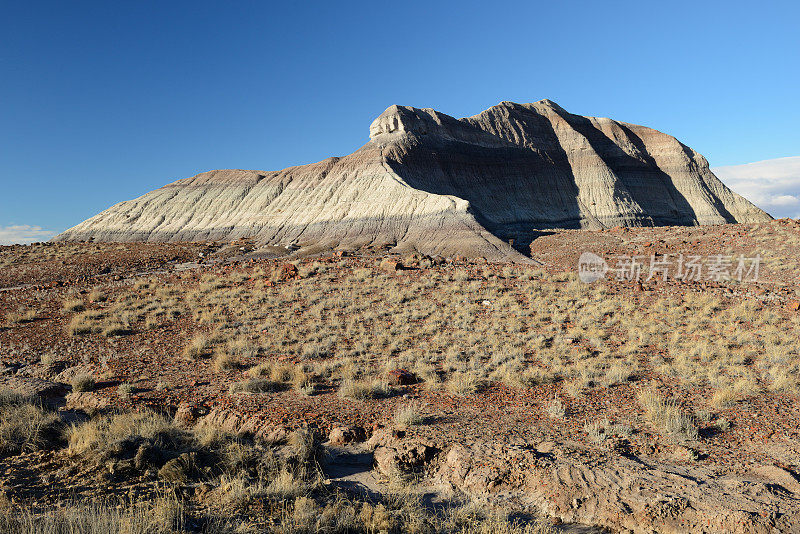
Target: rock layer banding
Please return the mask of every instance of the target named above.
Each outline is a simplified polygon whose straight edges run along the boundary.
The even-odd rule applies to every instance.
[[[712,174],[705,158],[669,135],[644,127],[611,120],[570,114],[549,99],[530,104],[504,102],[470,118],[456,119],[431,109],[391,106],[370,125],[370,141],[348,156],[277,171],[216,170],[177,181],[132,200],[119,203],[57,236],[57,241],[230,241],[248,237],[263,245],[312,244],[316,246],[350,248],[372,245],[392,245],[399,251],[413,250],[426,254],[481,256],[491,260],[516,259],[540,230],[548,228],[605,228],[617,226],[696,225],[767,221],[771,217],[729,189]]]

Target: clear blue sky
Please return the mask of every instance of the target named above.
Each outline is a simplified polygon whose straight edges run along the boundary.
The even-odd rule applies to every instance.
[[[0,225],[38,225],[48,230],[63,230],[121,200],[132,198],[171,181],[215,168],[276,169],[349,153],[367,141],[369,122],[391,104],[431,107],[457,117],[472,115],[503,100],[527,102],[550,98],[572,112],[643,124],[668,132],[707,156],[712,165],[729,165],[800,154],[800,8],[793,2],[445,2],[120,2],[3,1],[0,19]]]

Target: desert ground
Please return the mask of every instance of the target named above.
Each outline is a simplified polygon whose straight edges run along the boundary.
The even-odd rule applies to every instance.
[[[97,532],[761,532],[800,532],[800,301],[800,222],[781,220],[759,224],[543,231],[529,246],[530,264],[392,254],[391,246],[352,250],[259,248],[253,243],[49,243],[0,247],[0,530],[7,532],[61,532],[93,523]],[[613,274],[590,284],[578,280],[578,257],[587,250],[604,258],[720,255],[761,259],[757,279],[739,281],[722,276],[682,279],[649,274],[646,260],[638,282]]]

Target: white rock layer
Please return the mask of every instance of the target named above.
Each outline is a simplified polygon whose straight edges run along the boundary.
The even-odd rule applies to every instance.
[[[602,228],[616,226],[717,224],[768,220],[770,216],[727,188],[711,172],[704,158],[672,137],[646,127],[570,114],[549,100],[529,104],[502,103],[472,117],[457,119],[430,109],[391,106],[370,125],[370,141],[351,155],[275,172],[218,170],[177,181],[133,200],[122,202],[60,234],[55,240],[138,241],[227,241],[250,236],[262,244],[295,243],[350,247],[391,244],[402,250],[416,250],[429,254],[463,254],[494,259],[520,259],[520,255],[506,243],[510,238],[522,245],[534,238],[538,229],[558,227]]]

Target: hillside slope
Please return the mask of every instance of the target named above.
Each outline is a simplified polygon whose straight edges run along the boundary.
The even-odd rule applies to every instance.
[[[233,170],[212,171],[178,181],[129,201],[119,203],[54,238],[59,241],[228,241],[243,237],[255,238],[261,244],[311,244],[347,247],[391,244],[402,250],[416,250],[429,254],[462,254],[497,259],[520,258],[519,253],[507,244],[511,238],[521,250],[544,228],[599,228],[630,226],[718,224],[767,220],[771,217],[729,189],[710,172],[706,159],[670,136],[642,126],[570,114],[548,99],[528,105],[503,102],[473,117],[457,119],[431,109],[391,106],[370,126],[370,141],[348,156],[272,172]]]

